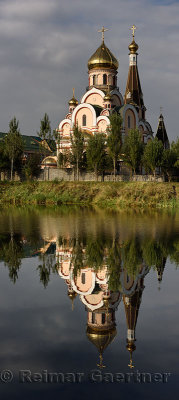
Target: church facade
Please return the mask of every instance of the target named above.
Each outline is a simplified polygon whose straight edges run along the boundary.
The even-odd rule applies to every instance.
[[[69,103],[69,109],[67,115],[59,124],[57,131],[59,135],[59,139],[57,142],[57,158],[60,152],[70,151],[71,147],[71,138],[75,124],[83,131],[91,135],[95,133],[107,133],[110,122],[109,117],[111,112],[116,112],[121,115],[123,123],[122,128],[122,135],[123,139],[128,133],[130,129],[138,128],[141,133],[141,140],[145,143],[153,139],[153,134],[152,129],[146,118],[146,108],[144,104],[144,100],[139,77],[137,60],[138,56],[138,47],[134,37],[135,28],[134,24],[132,28],[133,34],[132,41],[129,46],[129,69],[125,93],[123,97],[118,86],[117,77],[119,64],[116,58],[104,43],[104,26],[101,30],[102,34],[102,43],[94,53],[88,60],[88,86],[86,91],[82,97],[80,102],[77,101],[73,91],[73,96]]]

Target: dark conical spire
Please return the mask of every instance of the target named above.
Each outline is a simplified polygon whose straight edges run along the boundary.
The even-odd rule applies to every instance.
[[[129,46],[129,68],[128,77],[127,81],[125,94],[124,99],[124,103],[127,104],[131,104],[135,105],[138,109],[138,112],[140,109],[140,118],[145,118],[145,108],[143,100],[143,95],[141,87],[140,81],[137,64],[137,54],[138,46],[135,41],[134,38],[134,32],[133,35],[133,40],[131,44]]]
[[[162,141],[164,148],[165,149],[169,149],[170,147],[170,146],[167,133],[166,130],[164,122],[164,118],[162,114],[162,112],[159,117],[159,121],[158,126],[156,137],[158,138],[158,140]]]

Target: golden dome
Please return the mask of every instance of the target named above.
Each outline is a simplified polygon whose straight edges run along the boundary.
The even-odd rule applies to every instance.
[[[138,46],[134,39],[134,37],[131,43],[128,47],[130,52],[130,54],[136,54],[137,50],[138,50]]]
[[[96,329],[92,328],[88,326],[86,331],[88,339],[96,346],[100,353],[104,353],[103,352],[113,340],[116,335],[117,331],[115,327],[114,327],[107,331],[100,331]]]
[[[71,105],[74,106],[72,105],[77,106],[78,104],[78,102],[76,98],[75,97],[75,90],[73,87],[73,98],[72,96],[71,101],[70,99],[68,103],[70,107]]]
[[[42,162],[42,164],[46,166],[50,165],[57,166],[57,158],[56,156],[52,157],[54,156],[49,156],[45,158],[44,158]]]
[[[78,104],[78,103],[77,99],[73,96],[69,101],[68,103],[69,105],[73,105],[77,106]]]
[[[107,101],[111,101],[112,99],[112,97],[109,91],[108,91],[104,97],[104,100]]]
[[[88,69],[90,70],[94,68],[103,68],[103,67],[115,69],[117,70],[119,65],[118,61],[107,47],[103,41],[102,43],[92,56],[90,58],[88,61]]]

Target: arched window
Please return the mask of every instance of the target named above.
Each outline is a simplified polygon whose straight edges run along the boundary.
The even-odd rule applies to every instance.
[[[106,85],[107,83],[107,75],[105,74],[103,74],[103,84]]]
[[[85,273],[83,272],[81,276],[81,280],[82,284],[85,284],[86,279],[85,278]]]
[[[93,85],[96,85],[97,83],[97,75],[93,75]]]
[[[85,113],[82,117],[82,126],[86,126],[86,116]]]
[[[130,116],[128,116],[128,128],[132,127],[131,126]]]

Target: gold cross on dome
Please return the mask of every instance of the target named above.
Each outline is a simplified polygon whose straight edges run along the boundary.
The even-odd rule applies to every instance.
[[[132,30],[132,33],[134,39],[135,30],[137,29],[135,25],[134,25],[129,29]]]
[[[75,94],[75,88],[73,88],[73,98]]]
[[[105,29],[103,25],[102,29],[101,29],[97,31],[102,33],[102,40],[104,43],[104,32],[108,31],[108,30],[106,27]]]

